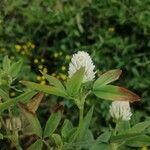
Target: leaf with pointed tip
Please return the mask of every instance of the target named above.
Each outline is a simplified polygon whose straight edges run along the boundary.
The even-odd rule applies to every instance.
[[[62,116],[62,112],[60,111],[52,113],[47,122],[44,130],[44,137],[48,137],[52,135],[56,129],[60,121]]]
[[[150,121],[146,121],[138,123],[131,128],[126,131],[129,133],[139,133],[143,131],[147,128],[150,127]]]
[[[134,138],[127,141],[125,144],[132,147],[137,147],[150,146],[150,136],[145,135],[141,135],[139,136]]]
[[[108,84],[118,79],[120,76],[122,72],[122,71],[118,69],[116,69],[108,71],[100,76],[94,83],[93,88],[96,89],[94,88],[99,88],[100,87]]]
[[[130,102],[138,101],[140,100],[139,96],[132,92],[127,89],[126,89],[122,87],[111,85],[106,85],[98,88],[94,88],[93,91],[93,92],[97,97],[107,100],[111,100],[126,101],[132,101]]]
[[[45,93],[54,95],[64,97],[66,98],[67,96],[67,94],[63,91],[56,87],[46,85],[42,85],[29,81],[20,81],[20,82],[33,90],[37,90],[42,92],[46,92]]]
[[[82,83],[85,71],[85,70],[83,67],[81,68],[77,71],[76,72],[72,77],[67,80],[66,87],[67,91],[70,96],[76,96],[78,93]]]
[[[73,127],[72,123],[67,119],[66,119],[63,124],[61,131],[61,134],[63,138],[66,138],[69,133],[68,131],[70,131]]]
[[[112,143],[125,142],[125,141],[130,140],[132,139],[140,136],[144,134],[141,133],[129,133],[125,134],[115,136],[112,136],[110,139],[111,144]]]
[[[65,89],[63,85],[58,79],[54,77],[49,75],[42,72],[41,72],[46,79],[48,80],[49,84],[54,86],[62,90],[63,91],[65,91]]]
[[[34,91],[26,91],[26,92],[22,94],[17,97],[10,99],[9,100],[5,102],[0,104],[0,112],[2,112],[6,109],[7,109],[13,105],[15,105],[19,102],[24,102],[29,100],[37,93]]]
[[[0,88],[0,97],[1,95],[2,99],[7,100],[9,99],[9,97],[7,93],[3,90]]]
[[[55,143],[57,146],[57,147],[61,147],[63,144],[63,142],[60,135],[58,134],[52,134],[52,138],[54,139]]]
[[[23,60],[22,59],[17,62],[13,63],[8,71],[9,73],[12,77],[16,77],[20,71],[23,64]]]
[[[5,56],[3,60],[3,71],[4,69],[7,73],[8,71],[9,70],[11,61],[10,60],[8,57],[9,56]]]
[[[40,137],[42,137],[42,129],[39,121],[35,114],[34,114],[28,110],[28,109],[25,105],[21,104],[19,104],[20,109],[23,113],[27,119],[30,124],[31,125],[33,134],[35,134],[39,136]]]

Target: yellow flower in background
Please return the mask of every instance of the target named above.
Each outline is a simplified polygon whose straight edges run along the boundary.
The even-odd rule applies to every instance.
[[[65,65],[64,67],[63,65],[61,68],[62,71],[65,71],[66,69]]]
[[[18,45],[15,45],[16,52],[19,52],[21,50],[21,46],[17,44]]]
[[[41,69],[43,68],[43,65],[39,65],[38,68]]]
[[[48,71],[47,68],[44,68],[43,71],[45,73],[49,72]]]
[[[45,82],[44,80],[40,82],[41,85],[45,85],[46,84],[46,80]]]
[[[24,55],[25,55],[25,51],[21,51],[21,54]]]
[[[56,52],[54,54],[55,59],[56,58],[60,55]]]
[[[33,44],[31,44],[31,48],[34,49],[35,47],[35,45]]]
[[[57,75],[54,73],[50,74],[55,77]]]
[[[107,30],[110,32],[114,32],[115,30],[115,28],[113,27],[111,27]]]
[[[34,63],[37,64],[39,62],[38,59],[34,59]]]
[[[68,77],[64,74],[60,73],[59,76],[62,80],[66,80],[67,78]]]
[[[27,46],[30,47],[32,44],[32,42],[27,42]]]
[[[27,45],[23,44],[25,45],[22,46],[24,50],[27,50],[28,49]]]
[[[44,57],[43,59],[42,57],[41,62],[44,63],[45,61]]]
[[[45,80],[45,78],[46,77],[42,76],[42,80]]]
[[[143,150],[148,150],[147,146],[144,146],[140,149]]]
[[[72,58],[68,55],[66,55],[65,59],[68,60],[70,60]]]
[[[42,79],[41,76],[37,76],[37,80],[40,81]]]

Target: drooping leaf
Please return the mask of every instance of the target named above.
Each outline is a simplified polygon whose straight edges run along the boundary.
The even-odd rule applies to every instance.
[[[138,101],[140,100],[139,96],[132,92],[122,87],[111,85],[107,85],[97,88],[93,89],[93,93],[98,97],[106,100],[112,100],[127,101],[132,101],[130,102]]]
[[[17,97],[7,100],[6,102],[0,103],[0,112],[2,112],[6,109],[7,109],[12,106],[17,104],[19,102],[24,102],[29,100],[37,93],[34,91],[26,91],[26,92],[22,94]]]
[[[65,89],[63,85],[58,79],[54,77],[49,75],[42,72],[43,76],[48,80],[49,84],[54,86],[62,90],[63,91],[65,91]]]
[[[54,139],[55,143],[57,146],[57,147],[61,147],[63,144],[63,142],[60,135],[58,134],[52,134],[52,138]]]
[[[20,108],[20,109],[23,113],[27,119],[30,124],[32,128],[32,133],[38,135],[40,137],[42,137],[42,129],[39,121],[36,115],[29,111],[27,107],[25,105],[21,104],[19,104]]]
[[[61,134],[63,138],[66,138],[68,136],[69,132],[67,131],[70,131],[73,127],[72,123],[67,119],[66,119],[63,124],[61,131]]]
[[[33,82],[27,81],[21,81],[21,83],[34,90],[39,90],[37,91],[45,92],[45,93],[54,95],[64,97],[66,98],[67,96],[67,94],[63,91],[56,87],[45,85],[41,85]]]
[[[62,116],[62,112],[61,111],[57,111],[57,112],[52,113],[47,122],[44,130],[44,137],[48,137],[52,135],[56,129],[59,124],[60,121]]]
[[[82,83],[84,75],[85,69],[83,68],[81,68],[77,71],[76,72],[72,77],[67,80],[66,87],[68,95],[72,96],[76,96],[78,93]]]
[[[9,73],[12,77],[16,77],[20,71],[22,67],[23,63],[23,60],[22,59],[20,60],[19,61],[12,64],[8,72],[9,72]]]
[[[27,107],[30,112],[35,113],[39,106],[44,96],[44,94],[40,92],[35,96],[34,96],[32,100],[27,104]]]
[[[118,69],[116,69],[108,71],[100,76],[95,82],[93,86],[94,88],[95,89],[108,84],[118,79],[120,76],[122,72],[122,71]]]
[[[41,140],[37,140],[36,142],[31,145],[30,146],[27,150],[42,150],[43,145],[43,141]]]

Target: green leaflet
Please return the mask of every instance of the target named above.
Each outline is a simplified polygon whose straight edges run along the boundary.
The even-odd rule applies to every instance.
[[[101,86],[107,85],[108,84],[118,79],[120,76],[122,72],[122,71],[118,69],[116,69],[108,71],[100,76],[94,83],[93,88],[95,89],[100,87]]]
[[[58,96],[65,97],[66,99],[67,95],[64,91],[63,91],[58,88],[53,86],[43,85],[38,84],[30,81],[22,81],[20,82],[33,90],[36,90],[44,92],[48,94],[50,94]]]
[[[49,75],[42,72],[43,76],[48,80],[49,84],[54,86],[59,89],[65,92],[65,89],[63,85],[58,79],[54,77]]]
[[[132,92],[122,87],[111,85],[106,85],[101,87],[95,88],[94,87],[93,92],[97,97],[107,100],[117,100],[121,101],[121,100],[125,101],[129,101],[133,102],[134,101],[138,101],[140,99],[139,96]]]
[[[73,97],[77,95],[79,92],[79,90],[81,86],[83,80],[84,74],[85,69],[84,68],[80,68],[71,78],[69,78],[66,84],[66,87],[68,95]]]
[[[60,111],[52,113],[47,122],[44,130],[44,137],[48,137],[52,135],[56,129],[61,119],[62,113],[63,112]]]
[[[21,69],[23,64],[23,60],[22,59],[17,62],[13,63],[10,67],[8,71],[9,74],[14,78],[17,76]]]

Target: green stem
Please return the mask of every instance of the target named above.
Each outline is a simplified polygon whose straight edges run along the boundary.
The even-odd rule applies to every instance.
[[[118,150],[118,143],[111,143],[112,150]],[[113,135],[114,134],[115,137],[117,134],[118,126],[118,122],[116,122],[116,126],[115,127]]]
[[[51,148],[49,144],[44,140],[43,141],[46,146],[47,146],[48,150],[51,150]]]
[[[80,112],[79,117],[79,127],[80,129],[83,119],[84,106],[83,105],[80,109],[79,107],[79,114]]]
[[[112,150],[118,150],[118,144],[116,143],[111,143]]]

